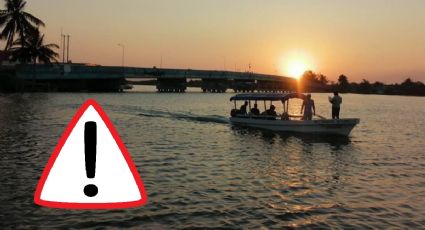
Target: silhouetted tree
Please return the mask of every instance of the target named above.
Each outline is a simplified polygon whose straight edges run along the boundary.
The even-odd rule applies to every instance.
[[[0,11],[0,27],[4,27],[0,35],[0,40],[6,40],[6,44],[4,50],[9,50],[12,46],[14,42],[15,36],[17,33],[22,42],[21,47],[27,36],[32,34],[34,30],[36,30],[38,26],[43,26],[45,25],[41,20],[34,16],[24,11],[26,5],[26,1],[22,0],[5,0],[5,9]]]
[[[338,90],[341,92],[348,92],[350,87],[350,86],[347,76],[346,76],[342,74],[338,77]]]
[[[307,71],[305,71],[302,76],[301,79],[302,81],[311,82],[315,82],[316,80],[316,75],[313,71],[309,70]]]
[[[407,87],[411,87],[414,86],[414,82],[410,79],[412,78],[408,78],[403,82],[402,82],[401,86]]]
[[[18,61],[22,63],[30,63],[34,64],[38,63],[49,63],[57,61],[58,54],[53,50],[59,48],[57,44],[44,44],[44,35],[41,35],[38,29],[34,31],[32,35],[27,37],[23,41],[19,39],[13,44],[14,46],[10,49],[11,53],[11,57],[12,61]]]
[[[377,81],[371,85],[372,89],[372,91],[373,93],[382,94],[384,93],[386,88],[384,83]]]
[[[371,85],[369,81],[365,79],[363,79],[361,83],[358,86],[358,90],[359,92],[368,94],[371,93]]]
[[[399,87],[399,92],[400,90],[402,94],[409,95],[425,95],[425,85],[421,82],[414,82],[409,78],[408,78],[403,82],[401,83]]]
[[[331,88],[328,84],[329,82],[326,76],[322,74],[317,74],[310,70],[306,71],[305,71],[301,78],[301,82],[304,87],[305,92],[306,91],[327,91]]]
[[[305,71],[300,79],[300,81],[304,89],[304,91],[312,91],[313,87],[314,87],[315,83],[316,76],[314,72],[310,70],[306,71]]]
[[[322,74],[319,74],[318,77],[318,82],[322,85],[326,86],[329,82],[326,76]]]

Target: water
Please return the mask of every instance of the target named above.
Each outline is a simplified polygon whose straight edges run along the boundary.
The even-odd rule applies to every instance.
[[[279,229],[287,227],[348,228],[425,228],[425,130],[425,98],[392,96],[360,95],[343,95],[344,102],[341,116],[361,118],[361,122],[353,131],[349,138],[320,137],[301,135],[292,136],[231,127],[226,120],[232,105],[229,101],[230,94],[204,94],[200,93],[166,94],[131,92],[122,94],[51,93],[0,95],[0,221],[2,228],[111,228],[124,227],[137,229],[212,228]],[[78,108],[88,98],[95,98],[102,106],[112,120],[128,149],[143,179],[148,195],[148,205],[127,210],[99,211],[77,211],[50,209],[36,206],[33,202],[33,194],[40,175],[60,136]],[[313,94],[319,114],[329,116],[330,110],[326,94]]]

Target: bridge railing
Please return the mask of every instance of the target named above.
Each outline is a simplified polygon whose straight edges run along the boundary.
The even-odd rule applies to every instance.
[[[91,79],[132,78],[181,78],[204,79],[217,79],[240,80],[278,81],[294,81],[293,79],[275,75],[271,75],[248,72],[240,72],[213,70],[207,70],[177,69],[124,67],[110,66],[103,66],[79,64],[52,64],[48,65],[20,65],[16,66],[16,73],[19,78],[28,79]]]

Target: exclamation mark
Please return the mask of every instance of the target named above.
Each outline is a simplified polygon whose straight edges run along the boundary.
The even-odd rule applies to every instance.
[[[91,121],[85,123],[84,139],[85,149],[85,162],[86,176],[91,179],[95,178],[96,168],[96,156],[97,134],[97,126],[96,122]],[[98,189],[96,185],[92,184],[89,184],[84,187],[84,194],[89,197],[93,197],[97,195],[98,191]]]

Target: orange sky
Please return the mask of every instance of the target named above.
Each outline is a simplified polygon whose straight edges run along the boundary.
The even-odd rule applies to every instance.
[[[125,65],[130,66],[152,67],[160,66],[162,56],[162,67],[174,68],[247,70],[250,62],[254,72],[289,75],[288,64],[300,59],[311,70],[325,74],[331,80],[335,80],[342,73],[348,76],[351,81],[359,81],[364,78],[374,81],[378,80],[388,83],[399,82],[408,77],[425,82],[425,0],[360,0],[352,1],[330,0],[231,0],[153,0],[149,1],[137,0],[27,0],[27,10],[44,21],[47,26],[44,30],[49,42],[59,43],[61,30],[71,35],[71,59],[75,62],[86,62],[107,65],[121,65],[121,48],[116,44],[121,43],[125,45]]]

